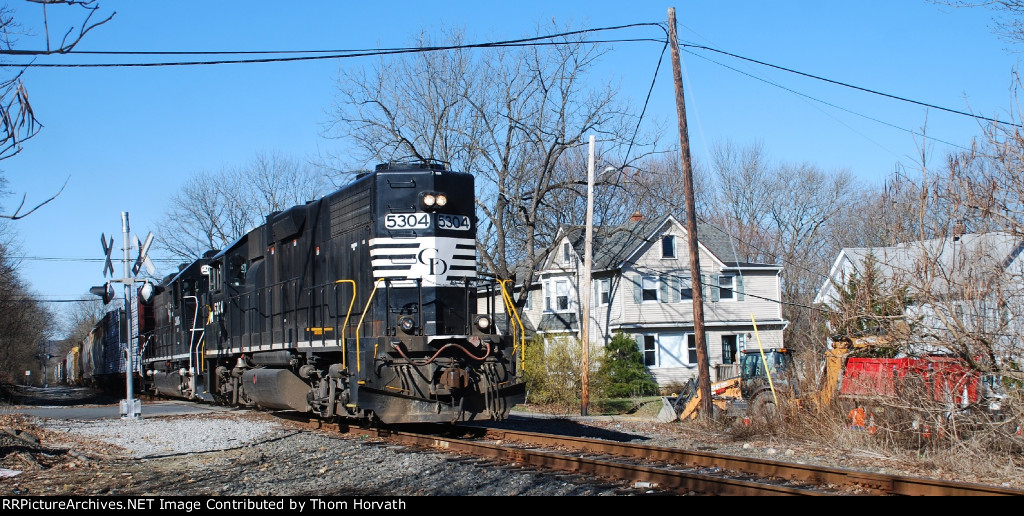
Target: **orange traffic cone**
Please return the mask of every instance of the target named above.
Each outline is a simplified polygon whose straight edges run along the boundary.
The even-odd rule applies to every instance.
[[[930,425],[926,424],[923,426],[922,437],[926,438],[930,438],[931,434]]]
[[[876,434],[877,430],[877,429],[873,414],[869,416],[868,431],[871,434]]]

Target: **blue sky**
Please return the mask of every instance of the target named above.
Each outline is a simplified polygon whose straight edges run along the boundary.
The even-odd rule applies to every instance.
[[[408,46],[420,31],[439,33],[444,27],[464,29],[470,42],[512,39],[534,34],[536,27],[554,21],[593,28],[666,21],[668,7],[676,7],[680,39],[775,65],[946,108],[1006,119],[1013,100],[1010,86],[1019,56],[991,31],[991,12],[980,9],[953,9],[922,1],[857,1],[560,2],[523,0],[515,2],[364,2],[330,1],[283,2],[99,0],[98,18],[116,11],[114,18],[88,35],[76,50],[137,51],[210,51],[358,49]],[[29,205],[46,199],[70,177],[66,190],[45,208],[13,224],[25,256],[23,274],[43,300],[78,299],[103,281],[102,264],[78,259],[101,258],[100,233],[115,236],[115,259],[121,256],[121,212],[129,211],[132,233],[144,238],[167,209],[167,200],[191,174],[242,165],[264,150],[301,158],[339,149],[337,142],[320,137],[333,97],[338,67],[372,66],[373,58],[265,64],[129,68],[32,68],[24,76],[35,112],[45,127],[18,155],[0,163],[14,195],[0,200],[7,211],[27,192]],[[917,175],[922,131],[942,142],[929,142],[931,167],[938,170],[949,144],[965,145],[979,133],[979,123],[971,118],[855,90],[705,51],[682,54],[691,149],[698,159],[718,140],[745,145],[760,140],[775,161],[812,163],[829,170],[845,168],[867,183],[879,183],[898,166]],[[662,46],[652,42],[616,43],[601,64],[598,77],[619,83],[623,97],[640,107],[651,84]],[[678,142],[669,56],[666,52],[645,119],[670,129],[666,141]],[[38,4],[12,0],[23,26],[40,30],[41,17]],[[128,58],[90,55],[39,58],[36,63],[106,63]],[[662,31],[649,27],[600,34],[602,38],[659,38]],[[22,37],[18,48],[40,49],[40,38]],[[50,14],[51,32],[60,21]],[[159,60],[194,59],[169,56]]]

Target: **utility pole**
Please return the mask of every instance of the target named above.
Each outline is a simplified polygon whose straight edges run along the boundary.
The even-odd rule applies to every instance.
[[[693,177],[680,63],[676,27],[675,7],[669,7],[668,14],[669,43],[673,68],[673,75],[680,141],[687,227],[689,246],[689,256],[693,296],[694,334],[698,366],[698,391],[701,395],[700,406],[701,417],[710,418],[713,410],[709,369],[704,327],[703,297],[696,222]]]
[[[582,315],[580,325],[582,348],[582,360],[583,364],[581,378],[582,387],[581,400],[581,416],[588,416],[589,394],[589,326],[592,283],[591,279],[592,269],[593,212],[593,195],[595,168],[595,135],[590,135],[589,140],[589,148],[585,234],[584,269],[582,283]]]

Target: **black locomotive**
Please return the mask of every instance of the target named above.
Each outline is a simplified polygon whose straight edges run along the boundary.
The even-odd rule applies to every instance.
[[[449,422],[506,418],[510,408],[524,399],[525,389],[518,361],[522,354],[521,327],[496,314],[509,298],[501,285],[482,283],[476,275],[476,231],[474,177],[436,164],[382,164],[331,195],[266,217],[266,222],[218,252],[210,252],[154,286],[140,288],[140,347],[143,390],[152,394],[238,405],[313,413],[324,418],[356,418],[388,424],[418,422]]]

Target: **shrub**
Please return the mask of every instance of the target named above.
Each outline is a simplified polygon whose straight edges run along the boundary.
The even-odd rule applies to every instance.
[[[571,338],[556,338],[546,339],[535,335],[526,345],[524,357],[524,371],[527,393],[527,403],[554,404],[569,407],[578,406],[581,381],[581,369],[582,361],[578,341]]]
[[[609,397],[624,397],[653,395],[658,393],[658,386],[644,364],[643,357],[634,339],[619,332],[605,347],[604,356],[598,371],[598,375],[603,385],[604,394]]]

